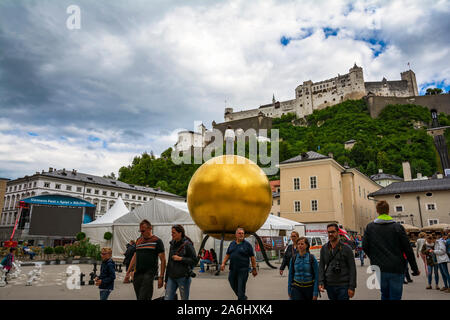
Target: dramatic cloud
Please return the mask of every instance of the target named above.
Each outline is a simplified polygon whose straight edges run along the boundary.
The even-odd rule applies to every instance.
[[[409,61],[416,74],[421,93],[429,86],[440,86],[446,91],[450,89],[450,1],[287,1],[262,0],[198,1],[92,1],[45,1],[5,0],[0,3],[0,176],[13,178],[51,167],[71,169],[102,175],[129,164],[133,157],[145,151],[160,153],[176,142],[178,128],[193,129],[194,120],[202,120],[209,129],[212,121],[222,122],[225,103],[239,111],[271,102],[272,94],[279,100],[293,99],[295,87],[305,81],[327,79],[346,72],[355,63],[363,66],[365,81],[397,80]],[[79,5],[81,15],[81,30],[71,30],[66,27],[69,5]]]

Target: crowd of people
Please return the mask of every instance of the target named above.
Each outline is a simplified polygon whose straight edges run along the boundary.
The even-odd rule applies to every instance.
[[[319,260],[309,251],[310,245],[308,238],[302,237],[295,230],[291,234],[291,242],[286,248],[279,271],[281,276],[288,267],[287,297],[292,300],[317,300],[325,290],[329,300],[348,300],[354,297],[357,285],[357,274],[355,258],[358,256],[363,267],[365,257],[370,258],[370,264],[379,268],[379,281],[382,300],[402,300],[403,285],[412,282],[408,266],[412,269],[412,276],[419,276],[420,272],[416,261],[416,257],[424,263],[428,284],[427,289],[432,289],[433,273],[435,282],[435,289],[450,293],[450,279],[448,268],[450,245],[448,230],[439,235],[420,233],[416,245],[415,254],[404,228],[389,216],[389,205],[384,201],[379,201],[376,206],[378,218],[367,225],[363,238],[360,234],[354,239],[351,245],[340,236],[341,229],[334,222],[327,226],[328,242],[321,247]],[[127,244],[123,263],[126,268],[124,283],[132,282],[137,300],[152,300],[155,279],[159,288],[165,287],[164,301],[178,299],[177,290],[181,300],[188,300],[192,278],[196,276],[192,269],[199,264],[201,273],[205,272],[205,266],[214,265],[223,272],[229,260],[228,281],[238,300],[247,300],[246,285],[250,272],[255,278],[258,274],[253,246],[245,238],[245,230],[239,227],[235,233],[235,240],[231,242],[222,261],[217,261],[217,256],[213,249],[208,250],[204,249],[197,255],[192,241],[186,234],[182,225],[172,225],[167,261],[163,241],[153,233],[152,224],[147,220],[142,220],[139,226],[140,236],[136,241],[132,240]],[[99,276],[95,280],[95,284],[99,287],[101,300],[106,300],[114,289],[115,269],[111,248],[101,248],[102,263]],[[11,248],[9,253],[0,263],[9,273],[14,261],[15,248]],[[444,286],[439,286],[440,272]]]

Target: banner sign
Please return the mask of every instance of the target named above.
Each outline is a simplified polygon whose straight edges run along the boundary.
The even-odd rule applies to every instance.
[[[284,250],[285,248],[284,241],[282,236],[261,236],[261,239],[263,243],[265,251],[266,250]]]
[[[28,198],[22,200],[23,202],[28,204],[43,205],[61,206],[78,207],[95,207],[95,205],[87,201],[80,199],[68,196],[58,195],[42,195]]]

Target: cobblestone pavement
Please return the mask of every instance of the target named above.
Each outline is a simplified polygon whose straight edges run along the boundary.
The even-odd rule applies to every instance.
[[[69,289],[67,285],[68,278],[66,274],[67,265],[42,265],[42,275],[30,286],[26,286],[27,275],[34,267],[24,266],[18,278],[9,280],[9,285],[0,288],[0,300],[16,299],[51,300],[99,300],[99,291],[96,286],[88,285],[89,275],[92,271],[93,265],[77,265],[86,276],[83,280],[87,283],[79,289]],[[271,269],[263,262],[259,262],[260,268],[257,278],[250,275],[247,285],[247,295],[250,300],[287,300],[287,269],[282,277],[277,270]],[[228,271],[222,272],[218,277],[209,272],[199,274],[196,267],[197,277],[192,279],[190,300],[235,300],[236,298],[227,281]],[[412,277],[414,281],[404,286],[403,300],[450,300],[450,294],[433,289],[425,290],[427,283],[422,261],[418,261],[422,274],[417,277]],[[361,267],[359,260],[356,260],[358,279],[355,300],[380,300],[380,290],[368,289],[366,283],[371,274],[367,273],[368,266]],[[123,284],[124,272],[116,274],[115,290],[110,294],[110,300],[136,300],[132,284]],[[154,299],[163,295],[164,290],[155,288]],[[325,292],[319,300],[328,299]],[[442,278],[439,283],[442,285]]]

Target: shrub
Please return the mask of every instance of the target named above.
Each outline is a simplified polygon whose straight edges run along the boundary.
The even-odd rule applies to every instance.
[[[79,232],[78,234],[77,232],[76,239],[79,241],[84,240],[86,238],[86,234],[83,232]]]
[[[65,250],[63,246],[58,246],[54,248],[54,251],[55,253],[58,257],[59,259],[59,256],[65,253]]]
[[[49,255],[53,254],[54,252],[54,251],[53,247],[46,247],[44,250],[44,254],[47,255],[47,260],[49,260]]]
[[[113,235],[112,234],[111,232],[105,232],[104,237],[105,240],[111,240]]]

